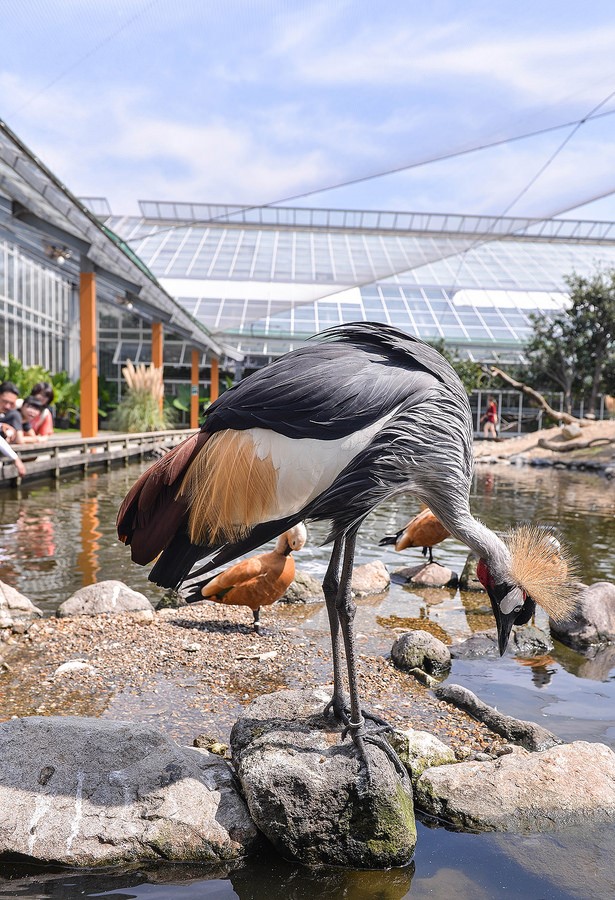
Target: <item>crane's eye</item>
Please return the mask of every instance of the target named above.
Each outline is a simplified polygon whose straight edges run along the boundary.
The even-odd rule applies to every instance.
[[[504,614],[508,615],[512,613],[517,613],[522,610],[524,601],[524,595],[523,590],[517,587],[512,587],[502,597],[499,603],[500,609]]]

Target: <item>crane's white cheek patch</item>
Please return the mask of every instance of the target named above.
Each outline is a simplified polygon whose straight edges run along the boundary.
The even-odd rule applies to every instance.
[[[355,456],[366,447],[394,413],[391,413],[361,430],[347,437],[329,441],[313,439],[293,439],[265,429],[250,429],[256,454],[260,460],[270,459],[277,476],[276,509],[273,518],[283,517],[296,512],[328,488]]]
[[[523,605],[523,593],[520,588],[516,588],[507,593],[500,603],[500,610],[507,615],[511,613],[517,608],[520,610]]]

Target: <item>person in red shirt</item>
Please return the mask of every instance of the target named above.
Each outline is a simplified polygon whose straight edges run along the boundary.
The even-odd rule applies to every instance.
[[[485,438],[496,438],[497,436],[498,410],[496,400],[491,396],[489,395],[486,412],[481,419],[481,423],[484,422],[484,427],[483,432]]]
[[[49,407],[55,397],[52,386],[46,382],[39,382],[33,387],[29,397],[22,403],[22,407],[30,403],[30,410],[36,409],[36,416],[29,412],[27,419],[29,426],[24,432],[24,442],[45,441],[53,432],[53,418]]]

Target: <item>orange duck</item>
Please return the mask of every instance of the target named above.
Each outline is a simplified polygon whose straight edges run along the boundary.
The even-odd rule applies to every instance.
[[[275,550],[260,554],[242,561],[216,576],[201,587],[200,594],[203,598],[227,605],[240,605],[249,607],[253,612],[254,630],[259,633],[260,607],[270,605],[282,597],[294,578],[295,572],[295,565],[292,551],[301,549],[306,541],[307,535],[304,523],[300,523],[278,537]],[[201,597],[197,596],[188,598],[191,602]]]
[[[406,526],[395,535],[387,536],[380,540],[379,546],[394,544],[397,552],[412,547],[421,547],[424,556],[429,555],[429,562],[433,563],[432,547],[450,536],[450,532],[443,526],[430,509],[426,507],[419,512]]]

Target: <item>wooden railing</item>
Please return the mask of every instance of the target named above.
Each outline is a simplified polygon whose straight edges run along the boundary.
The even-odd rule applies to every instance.
[[[0,455],[0,488],[15,485],[31,479],[46,477],[60,479],[62,472],[78,469],[85,471],[91,468],[102,466],[109,468],[114,464],[126,464],[137,459],[142,459],[149,453],[172,448],[194,432],[185,429],[131,434],[109,433],[93,438],[67,437],[55,436],[44,443],[36,444],[12,445],[26,466],[26,478],[19,478],[13,462],[6,457]]]

